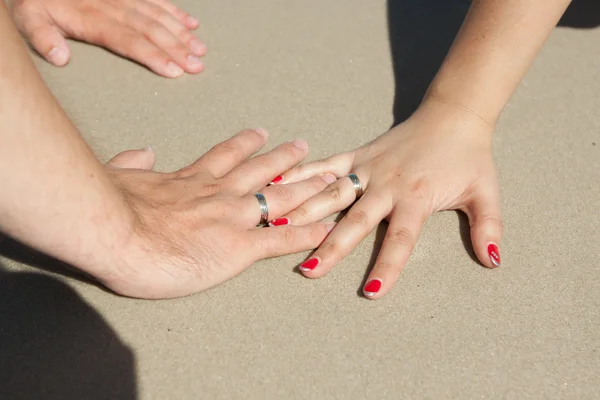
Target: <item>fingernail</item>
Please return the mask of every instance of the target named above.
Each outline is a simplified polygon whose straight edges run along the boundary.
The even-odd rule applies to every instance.
[[[331,232],[337,224],[336,222],[329,222],[325,224],[326,228],[328,232]]]
[[[277,184],[283,181],[283,177],[284,176],[280,175],[278,176],[271,181],[270,184],[273,185]]]
[[[302,150],[307,150],[308,148],[308,144],[306,141],[302,140],[296,140],[292,141],[292,143],[293,145]]]
[[[327,183],[329,184],[333,183],[338,180],[337,179],[336,176],[330,173],[326,173],[326,174],[321,175],[322,179]]]
[[[63,48],[55,47],[48,53],[48,58],[50,59],[51,63],[57,66],[62,66],[66,64],[68,60],[68,54]]]
[[[184,72],[183,69],[176,64],[172,62],[169,62],[167,66],[167,69],[170,77],[174,77],[173,78],[181,76],[183,73]]]
[[[269,223],[269,226],[273,227],[287,225],[291,222],[290,221],[288,218],[284,217],[285,218],[280,218],[273,220]]]
[[[263,128],[257,128],[254,130],[265,137],[268,137],[268,132]]]
[[[494,268],[499,267],[501,266],[501,262],[499,250],[497,245],[493,243],[488,244],[488,253],[490,260],[494,266]]]
[[[187,63],[188,67],[193,68],[197,68],[203,65],[201,61],[198,57],[191,55],[190,54],[187,58]]]
[[[299,266],[300,270],[305,272],[314,270],[318,265],[320,261],[316,258],[310,258]]]
[[[191,16],[188,16],[187,19],[188,23],[192,25],[199,25],[199,21],[195,18]]]
[[[144,146],[143,150],[149,152],[153,152],[153,150],[152,146],[149,145],[145,147]]]
[[[189,46],[192,52],[193,52],[198,55],[202,55],[207,51],[206,46],[197,39],[193,39],[190,43]]]
[[[375,294],[379,292],[382,283],[380,279],[373,279],[366,284],[363,289],[365,296],[370,297],[374,296]]]

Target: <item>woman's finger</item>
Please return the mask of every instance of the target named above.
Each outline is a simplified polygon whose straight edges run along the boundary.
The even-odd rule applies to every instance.
[[[182,23],[189,29],[197,29],[199,26],[199,21],[174,5],[174,4],[167,0],[147,0],[151,3],[160,6],[173,15],[177,19]]]
[[[272,226],[288,225],[288,221],[280,217],[290,210],[301,204],[309,198],[322,190],[329,184],[337,179],[331,174],[323,174],[298,183],[264,188],[261,192],[264,195],[267,202]],[[255,195],[251,194],[244,197],[244,204],[240,208],[241,212],[235,216],[250,227],[255,226],[260,222],[261,215],[258,202]]]
[[[181,170],[180,174],[184,176],[191,176],[203,171],[207,171],[216,178],[220,178],[227,174],[256,152],[263,147],[268,137],[267,131],[261,128],[253,130],[244,130],[238,133],[229,139],[217,144],[191,165]]]
[[[295,141],[285,143],[268,152],[252,158],[237,167],[223,177],[226,186],[232,188],[236,194],[244,194],[261,189],[269,183],[274,173],[278,173],[287,170],[296,165],[304,159],[308,152],[308,144],[303,140],[293,140]]]
[[[62,66],[66,65],[70,58],[70,50],[65,39],[59,30],[45,13],[41,13],[28,11],[25,17],[22,12],[17,9],[16,16],[16,20],[21,30],[36,51],[49,62],[56,66]]]
[[[154,4],[145,0],[138,0],[134,5],[134,9],[148,18],[161,24],[188,49],[197,56],[203,56],[206,52],[206,47],[200,40],[196,38],[184,24],[170,12],[160,5]]]
[[[306,276],[310,278],[317,278],[323,276],[345,257],[389,214],[392,209],[392,199],[373,194],[367,193],[350,209],[327,238],[309,259],[300,265],[299,269]]]
[[[323,174],[328,172],[333,174],[338,177],[341,177],[349,173],[352,167],[354,159],[353,153],[348,152],[336,155],[326,159],[308,163],[289,170],[273,178],[270,183],[273,184],[281,184],[297,182],[311,177],[316,175]]]
[[[284,226],[271,229],[259,229],[249,232],[253,244],[252,248],[255,252],[254,257],[255,260],[280,256],[313,249],[319,246],[336,224],[332,222],[326,223],[316,223],[300,227],[288,226]]]
[[[134,30],[138,32],[149,40],[160,49],[168,54],[174,62],[188,73],[198,73],[202,71],[204,67],[200,59],[196,56],[190,53],[192,51],[159,21],[161,19],[166,19],[170,16],[162,8],[145,2],[139,2],[145,6],[140,10],[136,10],[128,13],[126,19],[127,24]],[[154,10],[144,11],[143,8],[152,8]],[[146,13],[153,13],[152,16],[147,16]]]
[[[363,292],[366,297],[374,299],[381,297],[391,289],[397,280],[402,270],[406,264],[413,250],[425,219],[422,213],[418,212],[421,206],[418,202],[404,202],[395,206],[391,216],[390,223],[387,229],[383,244],[374,266],[363,288]]]
[[[502,239],[503,227],[500,202],[500,196],[498,186],[495,180],[490,185],[477,187],[473,192],[472,197],[467,204],[464,210],[470,220],[471,237],[473,248],[478,258],[483,265],[489,268],[495,268],[500,267],[501,263],[499,248]]]
[[[345,209],[353,203],[356,199],[356,194],[352,183],[349,178],[345,177],[339,179],[334,183],[328,186],[322,191],[311,198],[304,202],[287,214],[285,216],[288,224],[299,226],[319,221],[340,211]],[[272,187],[286,186],[288,185],[272,185]]]

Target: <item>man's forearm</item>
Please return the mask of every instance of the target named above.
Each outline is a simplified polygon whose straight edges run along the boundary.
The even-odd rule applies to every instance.
[[[494,124],[507,102],[571,0],[474,0],[461,29],[449,53],[429,89],[425,100],[433,98],[459,103],[489,123]]]
[[[0,3],[0,230],[9,235],[39,250],[100,275],[114,247],[127,238],[131,216],[118,191],[111,181],[103,167],[95,157],[45,85],[35,68],[24,44],[8,15],[4,2]]]

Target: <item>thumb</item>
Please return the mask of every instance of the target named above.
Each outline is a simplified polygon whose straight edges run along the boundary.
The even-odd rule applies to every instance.
[[[499,189],[496,180],[492,185],[488,185],[479,187],[473,193],[472,197],[464,210],[468,217],[470,224],[472,245],[478,258],[483,265],[489,268],[495,268],[500,266],[501,262],[499,247],[501,242],[503,230],[503,225],[501,213]]]
[[[156,158],[155,154],[151,147],[149,146],[143,149],[125,151],[118,154],[108,161],[107,165],[115,168],[132,169],[137,169],[152,170],[154,166]]]
[[[19,23],[23,33],[34,49],[49,62],[56,66],[62,66],[66,65],[70,58],[70,50],[65,39],[58,28],[54,24],[51,20],[48,15],[37,12],[31,12],[21,17]]]

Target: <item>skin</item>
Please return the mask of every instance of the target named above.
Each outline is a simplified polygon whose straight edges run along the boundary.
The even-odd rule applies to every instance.
[[[348,178],[340,179],[325,190],[285,216],[289,224],[299,226],[316,221],[351,206],[347,213],[323,243],[300,269],[309,279],[322,277],[344,258],[385,218],[389,223],[383,245],[363,291],[371,299],[380,298],[391,290],[408,260],[426,219],[435,212],[445,210],[459,210],[466,213],[470,222],[473,247],[481,263],[488,268],[497,267],[489,253],[490,245],[500,246],[502,235],[502,222],[499,188],[492,156],[492,136],[497,121],[510,97],[570,2],[565,0],[475,0],[449,53],[429,89],[420,107],[408,120],[360,148],[292,169],[274,180],[279,184],[297,182],[319,173],[330,172],[341,178],[353,171],[361,180],[365,193],[356,203],[354,190]]]
[[[10,20],[6,6],[0,2],[0,147],[0,232],[80,269],[121,295],[148,298],[163,298],[184,296],[216,285],[240,273],[256,260],[316,248],[332,228],[332,224],[316,223],[300,227],[255,228],[260,219],[259,205],[252,193],[260,190],[268,200],[271,216],[278,217],[290,211],[334,181],[335,176],[324,174],[292,185],[265,188],[271,177],[296,165],[307,156],[308,145],[302,140],[286,143],[267,153],[249,158],[266,143],[267,133],[263,130],[246,130],[217,145],[192,164],[172,173],[152,172],[156,154],[151,149],[131,150],[119,154],[106,165],[100,163],[42,81],[17,30]]]
[[[199,22],[167,0],[8,0],[12,16],[18,28],[36,51],[52,64],[58,66],[65,66],[71,57],[66,38],[74,39],[103,47],[119,55],[137,62],[163,77],[176,78],[186,73],[195,74],[200,72],[205,68],[199,57],[207,52],[206,45],[194,36],[192,30],[198,28]]]

